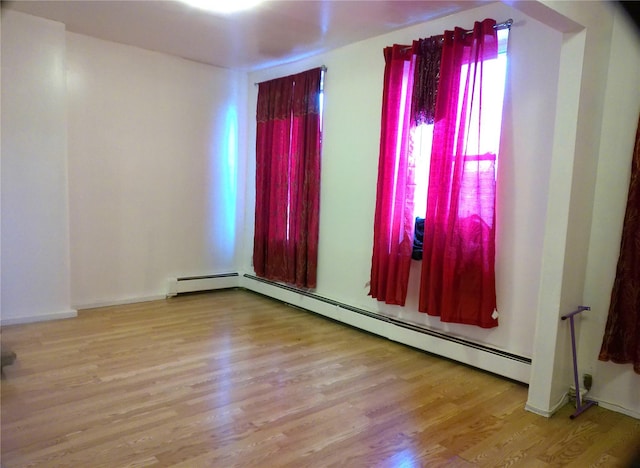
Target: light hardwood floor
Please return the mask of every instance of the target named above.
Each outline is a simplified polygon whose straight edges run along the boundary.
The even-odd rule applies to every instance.
[[[527,387],[348,327],[243,290],[230,290],[153,302],[81,311],[76,319],[3,327],[2,342],[17,352],[17,361],[5,370],[1,388],[2,467],[131,467],[154,466],[206,467],[342,466],[346,467],[489,466],[624,466],[640,440],[640,421],[596,406],[571,422],[569,405],[549,419],[524,411]]]

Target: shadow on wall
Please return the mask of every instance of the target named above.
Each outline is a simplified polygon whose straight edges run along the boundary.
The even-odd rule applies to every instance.
[[[618,1],[617,4],[626,12],[628,16],[634,23],[636,27],[638,33],[640,36],[640,2],[634,1]]]

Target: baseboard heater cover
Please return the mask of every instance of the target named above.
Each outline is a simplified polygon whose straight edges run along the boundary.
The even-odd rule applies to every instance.
[[[275,282],[249,274],[244,274],[243,277],[252,280],[312,299],[326,304],[353,312],[362,316],[389,324],[399,328],[408,330],[456,345],[474,349],[500,359],[514,363],[515,367],[520,369],[519,373],[520,377],[513,375],[505,375],[505,377],[511,378],[528,384],[528,378],[529,370],[532,360],[529,358],[511,353],[485,345],[454,336],[415,325],[373,312],[336,301],[313,293],[305,290],[296,288],[285,284]],[[486,369],[492,372],[504,375],[494,370]],[[430,351],[436,354],[441,354],[436,351]],[[289,302],[285,299],[280,299],[284,302]]]
[[[239,273],[224,273],[221,274],[194,276],[173,278],[168,281],[167,297],[172,297],[182,293],[197,292],[211,290],[233,288],[239,286]]]

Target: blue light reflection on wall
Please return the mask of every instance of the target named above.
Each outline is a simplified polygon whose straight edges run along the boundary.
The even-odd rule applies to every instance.
[[[208,231],[209,251],[213,252],[216,269],[228,269],[234,267],[236,240],[237,186],[238,136],[238,116],[236,106],[230,104],[223,107],[217,118],[213,119],[210,135],[209,150],[209,194]]]
[[[226,207],[225,214],[225,218],[226,234],[235,241],[236,229],[236,224],[237,177],[236,170],[238,154],[238,136],[237,132],[238,120],[237,112],[235,107],[229,107],[226,118],[226,123],[227,143],[225,151],[222,153],[226,155],[227,169],[227,176],[228,184],[226,185],[225,202]]]

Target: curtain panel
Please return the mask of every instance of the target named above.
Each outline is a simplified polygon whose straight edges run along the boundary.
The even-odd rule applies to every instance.
[[[370,296],[389,304],[404,305],[406,300],[412,250],[413,210],[413,199],[414,187],[413,176],[414,164],[409,156],[411,152],[409,135],[410,125],[410,106],[406,105],[407,99],[411,99],[414,63],[411,47],[395,45],[384,49],[385,67],[384,77],[377,192],[374,225],[374,236],[370,288]]]
[[[430,168],[423,248],[422,271],[420,285],[419,311],[440,317],[441,321],[468,324],[488,328],[497,326],[495,280],[495,154],[480,155],[483,115],[483,61],[498,57],[498,43],[494,20],[488,19],[481,22],[476,22],[472,34],[460,28],[445,32],[441,61]]]
[[[265,82],[259,84],[256,118],[257,122],[256,149],[256,199],[253,261],[256,274],[261,277],[294,285],[303,288],[316,288],[319,221],[321,133],[320,128],[320,100],[322,69],[317,68],[305,72]]]
[[[612,291],[609,312],[599,357],[603,361],[610,361],[620,364],[632,363],[635,373],[640,374],[640,122],[639,120],[632,162],[631,177],[627,204],[624,221],[620,251],[614,283]]]
[[[435,111],[435,98],[438,82],[441,45],[441,36],[416,40],[412,46],[396,45],[383,49],[385,62],[377,191],[374,225],[374,241],[369,295],[388,304],[405,306],[413,248],[415,173],[415,164],[411,134],[416,125],[433,119]]]

